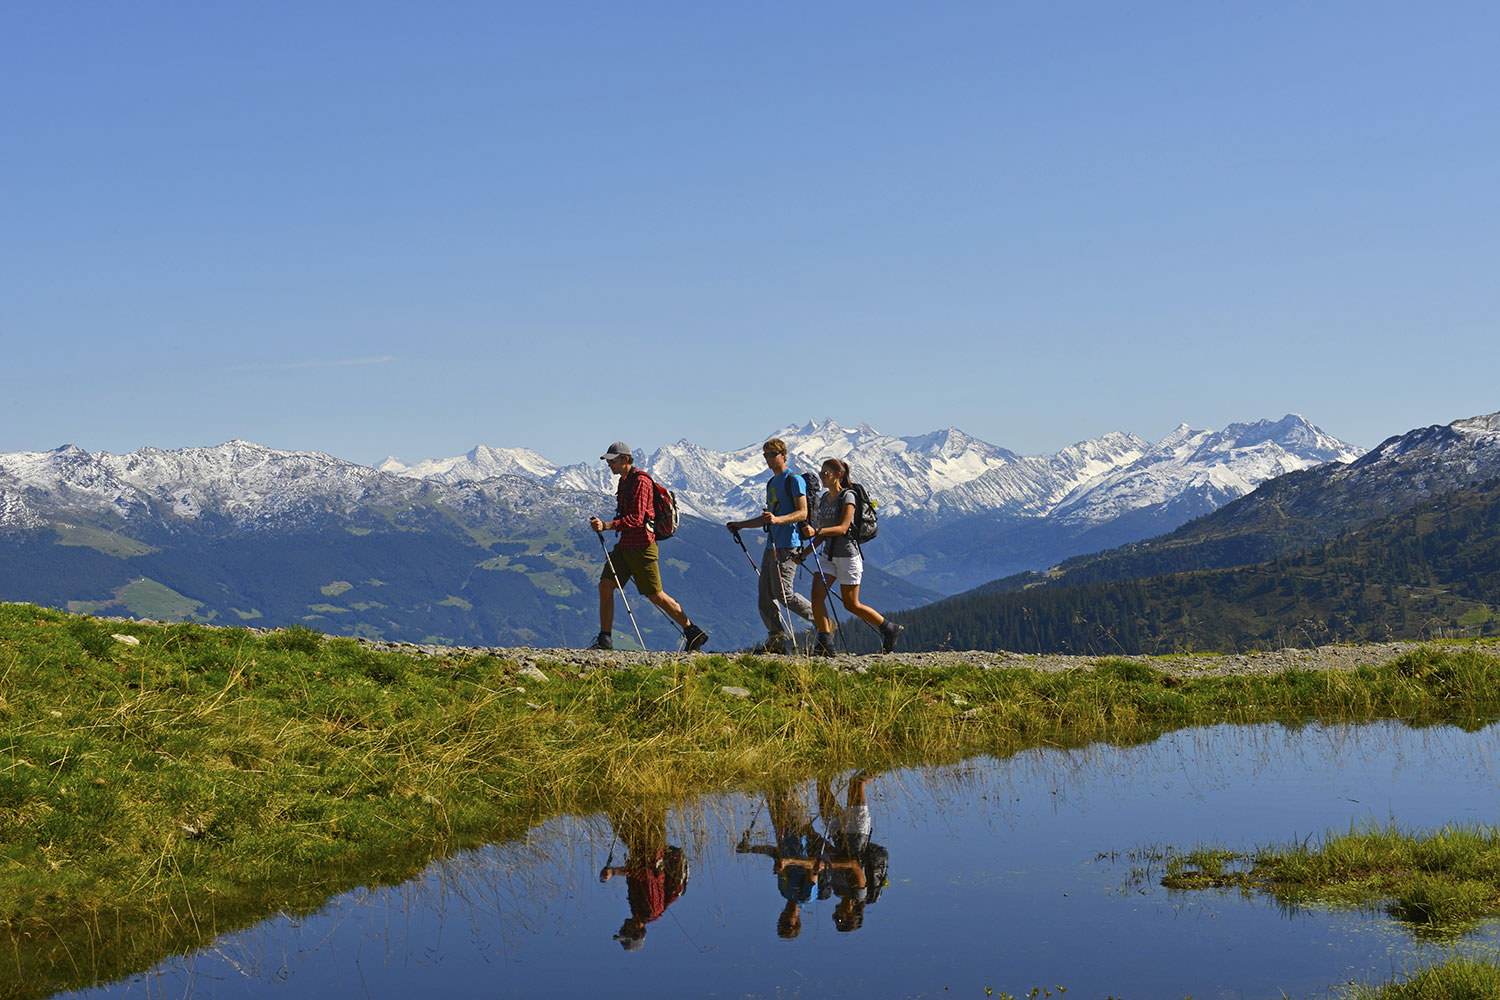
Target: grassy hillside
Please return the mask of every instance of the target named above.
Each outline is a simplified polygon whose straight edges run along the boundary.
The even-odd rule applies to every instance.
[[[0,600],[27,601],[83,613],[270,627],[300,625],[330,634],[457,645],[575,647],[589,644],[598,629],[597,579],[604,559],[598,538],[579,521],[570,523],[555,517],[517,521],[506,528],[449,510],[414,508],[388,516],[369,515],[291,531],[239,531],[217,523],[182,524],[173,532],[153,531],[136,540],[125,533],[131,526],[71,528],[0,538]],[[690,518],[660,547],[663,585],[711,635],[710,649],[727,650],[747,647],[765,635],[755,608],[756,572],[722,526]],[[871,567],[865,591],[886,608],[911,607],[937,596]],[[631,590],[628,598],[649,649],[671,649],[679,645],[675,626]],[[628,619],[617,601],[617,641],[623,649],[637,644]],[[758,536],[744,536],[758,560]]]
[[[1048,586],[1001,594],[973,593],[902,614],[908,648],[999,649],[1097,654],[1210,650],[1227,651],[1345,641],[1378,641],[1460,635],[1489,636],[1500,632],[1500,480],[1432,500],[1404,513],[1382,519],[1307,552],[1239,569],[1172,574],[1139,580]]]

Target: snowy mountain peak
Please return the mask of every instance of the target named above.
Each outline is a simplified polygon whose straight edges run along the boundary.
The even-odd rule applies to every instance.
[[[530,449],[520,448],[503,449],[482,445],[477,445],[462,456],[444,459],[425,459],[409,467],[392,456],[379,466],[379,471],[406,478],[454,483],[485,480],[502,476],[515,475],[541,480],[559,472],[561,468]]]
[[[1455,432],[1470,437],[1486,438],[1500,436],[1500,412],[1492,414],[1477,416],[1456,421],[1449,425]]]

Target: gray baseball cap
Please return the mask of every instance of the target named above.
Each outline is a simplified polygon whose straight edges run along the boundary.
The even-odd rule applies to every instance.
[[[611,444],[605,454],[600,458],[607,461],[620,457],[632,457],[631,449],[625,443],[617,441]]]

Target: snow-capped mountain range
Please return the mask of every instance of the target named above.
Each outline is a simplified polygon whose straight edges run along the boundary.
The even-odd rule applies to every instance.
[[[597,506],[594,490],[581,494],[559,487],[538,491],[534,476],[501,475],[449,485],[392,475],[322,453],[278,450],[248,442],[232,441],[218,446],[168,451],[149,447],[124,455],[90,453],[71,445],[49,451],[0,454],[0,529],[33,529],[49,524],[106,517],[124,522],[150,520],[169,527],[173,522],[218,519],[242,528],[277,527],[317,522],[330,516],[346,516],[374,507],[397,508],[428,499],[461,509],[513,513],[524,508],[591,509]]]
[[[794,469],[813,470],[827,457],[843,459],[882,507],[881,536],[868,553],[921,586],[950,591],[1042,562],[1088,551],[1099,526],[1113,529],[1102,544],[1114,544],[1172,528],[1237,498],[1272,476],[1329,462],[1351,462],[1361,453],[1293,414],[1278,420],[1232,425],[1219,432],[1182,426],[1155,445],[1118,431],[1046,455],[1021,456],[952,428],[912,437],[887,436],[865,425],[847,430],[831,420],[781,428],[770,435],[786,440]],[[51,523],[149,523],[168,533],[187,523],[223,522],[245,530],[279,529],[431,504],[493,523],[554,517],[564,520],[607,509],[615,482],[602,462],[561,466],[528,449],[477,447],[464,456],[405,465],[392,457],[375,469],[314,452],[289,452],[234,440],[216,447],[167,451],[148,447],[129,454],[89,453],[69,445],[52,451],[0,454],[0,529],[36,529]],[[726,453],[683,441],[642,454],[641,465],[677,494],[684,512],[717,522],[747,516],[761,509],[767,472],[759,441]],[[994,536],[996,526],[1031,532],[1027,539]]]
[[[791,466],[812,471],[830,456],[849,462],[853,475],[880,501],[883,518],[923,515],[929,522],[988,512],[1019,517],[1059,516],[1075,523],[1100,523],[1141,507],[1169,503],[1186,494],[1206,500],[1211,508],[1244,494],[1267,478],[1331,461],[1352,462],[1361,451],[1325,433],[1295,414],[1276,421],[1234,424],[1219,432],[1181,426],[1155,446],[1131,434],[1116,432],[1070,446],[1052,455],[1023,457],[952,428],[914,437],[892,437],[864,425],[846,430],[832,420],[782,428],[770,435],[787,441]],[[767,472],[759,442],[731,452],[713,451],[682,440],[643,456],[640,465],[676,493],[683,510],[711,520],[736,519],[761,508]],[[488,478],[500,472],[528,476],[552,486],[611,491],[610,476],[601,464],[560,466],[526,449],[499,449],[480,446],[464,456],[405,465],[391,457],[378,469],[399,476],[451,483]]]
[[[1422,428],[1390,438],[1351,463],[1322,467],[1291,484],[1271,484],[1223,514],[1223,522],[1256,517],[1267,507],[1314,520],[1325,519],[1328,511],[1337,510],[1343,527],[1355,526],[1388,514],[1405,510],[1429,498],[1500,477],[1500,412]]]
[[[1180,427],[1157,445],[1118,431],[1043,456],[1021,456],[953,429],[911,437],[893,437],[864,425],[846,430],[831,420],[783,428],[770,435],[786,439],[794,468],[812,470],[827,457],[843,458],[882,506],[883,524],[902,517],[927,522],[987,513],[1016,517],[1060,516],[1073,523],[1099,523],[1138,508],[1200,495],[1214,506],[1248,492],[1266,478],[1330,461],[1352,462],[1361,453],[1292,414],[1279,421],[1235,424],[1219,432]],[[408,502],[423,494],[423,483],[454,487],[500,479],[516,491],[534,491],[534,485],[593,494],[613,492],[613,479],[601,462],[561,466],[528,449],[477,447],[463,456],[404,465],[393,457],[374,469],[320,453],[283,451],[233,440],[217,447],[167,451],[149,447],[124,455],[86,452],[75,447],[0,455],[0,526],[36,526],[51,512],[110,512],[125,519],[147,513],[191,519],[209,513],[240,523],[282,519],[315,510],[348,510],[367,504]],[[712,520],[739,518],[760,509],[767,474],[759,442],[725,453],[683,441],[650,452],[641,465],[676,493],[685,512]]]

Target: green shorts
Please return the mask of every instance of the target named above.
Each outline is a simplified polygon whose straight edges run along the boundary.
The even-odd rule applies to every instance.
[[[654,543],[645,548],[622,548],[618,545],[611,551],[600,577],[601,582],[613,579],[621,588],[633,578],[640,594],[650,597],[663,591],[658,564],[658,549]],[[610,572],[613,564],[614,573]]]

